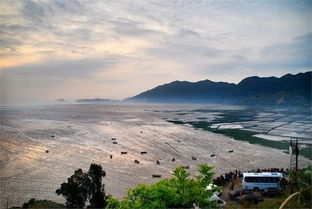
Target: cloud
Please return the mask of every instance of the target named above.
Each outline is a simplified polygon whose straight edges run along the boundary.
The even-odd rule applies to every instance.
[[[56,78],[62,79],[71,78],[76,78],[87,79],[91,77],[96,73],[100,71],[104,71],[111,68],[115,65],[124,62],[128,58],[120,56],[112,56],[108,57],[99,59],[89,59],[67,60],[51,60],[50,62],[34,63],[29,64],[21,66],[13,67],[4,69],[3,75],[12,76],[12,77],[19,76],[27,79],[27,77],[41,77],[42,79],[47,78],[45,79]]]
[[[21,8],[21,11],[24,18],[38,24],[39,23],[41,23],[45,15],[45,11],[44,6],[31,0],[26,0],[22,2],[23,4]]]
[[[157,48],[151,48],[147,49],[147,51],[150,55],[151,56],[156,56],[165,59],[174,59],[178,61],[186,62],[191,61],[193,61],[189,59],[198,59],[198,58],[202,59],[202,58],[206,59],[218,57],[223,55],[225,51],[218,49],[212,48],[208,46],[201,46],[182,44],[163,44],[166,46]],[[181,59],[182,56],[185,59]]]
[[[146,28],[143,26],[141,26],[139,22],[131,21],[127,20],[125,21],[111,21],[111,23],[115,25],[114,30],[116,33],[123,36],[123,35],[128,36],[139,37],[153,35],[161,35],[163,32],[151,29]]]
[[[286,62],[290,63],[290,67],[298,65],[302,65],[307,67],[311,67],[312,65],[311,60],[312,38],[312,33],[309,33],[302,36],[295,37],[291,42],[273,44],[265,47],[261,51],[264,58],[267,59],[274,57],[272,58],[277,59],[281,59],[280,61]]]
[[[61,87],[66,88],[81,82],[89,89],[93,89],[98,96],[105,95],[113,96],[111,92],[104,89],[114,88],[116,97],[123,98],[172,80],[200,80],[207,79],[237,82],[246,76],[255,75],[261,76],[272,75],[279,76],[290,72],[295,73],[311,68],[311,19],[312,1],[238,1],[180,1],[152,0],[144,1],[110,0],[106,1],[86,0],[65,1],[61,0],[11,0],[0,2],[0,59],[2,76],[8,79],[6,83],[12,87],[11,97],[18,97],[39,87],[37,98],[46,97],[48,91],[54,91],[54,97]],[[79,96],[77,92],[68,91],[64,97]],[[80,97],[86,97],[88,93],[87,89],[84,93]]]
[[[179,33],[180,36],[182,37],[186,37],[191,36],[200,37],[200,34],[199,33],[189,29],[181,29]]]

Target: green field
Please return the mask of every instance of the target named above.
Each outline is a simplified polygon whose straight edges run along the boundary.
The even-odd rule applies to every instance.
[[[232,110],[221,110],[201,109],[199,110],[193,110],[192,113],[213,113],[218,116],[210,121],[205,121],[206,117],[195,117],[193,121],[184,121],[183,118],[170,120],[168,118],[167,122],[181,125],[182,124],[187,124],[191,125],[195,129],[203,130],[225,135],[231,137],[236,140],[246,141],[252,144],[256,144],[260,145],[274,148],[282,150],[286,153],[288,153],[289,147],[289,141],[274,141],[261,138],[254,136],[259,133],[251,130],[231,129],[224,129],[210,128],[214,124],[221,124],[225,123],[229,124],[232,123],[254,121],[258,119],[256,117],[260,110],[254,109]],[[280,110],[276,112],[273,110],[267,110],[266,113],[268,114],[272,114],[272,117],[265,118],[268,124],[272,122],[281,120],[295,114],[291,111],[284,110]],[[299,147],[300,155],[312,160],[312,146],[306,144],[305,147]],[[304,114],[302,118],[306,117]],[[276,114],[274,118],[274,114]]]

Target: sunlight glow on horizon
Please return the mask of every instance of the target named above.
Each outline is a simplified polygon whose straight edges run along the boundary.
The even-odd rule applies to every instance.
[[[250,76],[281,76],[288,73],[294,74],[311,70],[312,30],[312,1],[286,1],[282,3],[277,1],[241,1],[235,4],[228,1],[202,1],[198,2],[172,1],[156,1],[152,0],[140,2],[122,1],[89,2],[84,0],[71,2],[42,0],[0,1],[0,22],[1,26],[0,51],[0,74],[2,81],[1,99],[10,101],[25,100],[54,100],[58,98],[89,98],[94,97],[120,99],[132,96],[162,84],[177,80],[199,81],[207,79],[211,80],[237,83],[244,78]]]

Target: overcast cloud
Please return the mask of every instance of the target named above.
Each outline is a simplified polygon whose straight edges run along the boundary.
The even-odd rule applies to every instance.
[[[218,81],[237,82],[248,76],[281,76],[288,73],[297,73],[311,70],[312,32],[312,0],[271,1],[267,0],[255,1],[236,1],[172,0],[108,1],[86,0],[82,1],[46,0],[0,0],[0,54],[1,100],[7,102],[15,102],[44,100],[88,98],[99,97],[104,98],[123,99],[159,85],[176,80],[184,80],[195,81],[207,79]]]

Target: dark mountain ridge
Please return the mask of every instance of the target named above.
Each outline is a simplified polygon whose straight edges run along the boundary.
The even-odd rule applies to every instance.
[[[161,85],[130,98],[126,99],[127,101],[144,102],[163,102],[206,103],[216,103],[248,105],[268,105],[291,106],[311,106],[311,71],[307,72],[294,75],[287,74],[279,78],[275,77],[259,77],[255,76],[245,78],[237,84],[222,82],[216,82],[208,80],[204,80],[196,82],[180,81],[175,81],[167,84]]]

